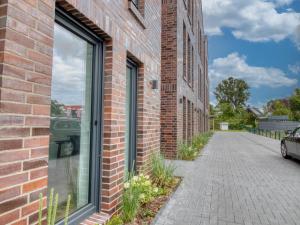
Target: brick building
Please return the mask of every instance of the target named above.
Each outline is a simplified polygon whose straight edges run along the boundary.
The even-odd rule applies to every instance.
[[[161,78],[161,149],[167,158],[176,158],[176,151],[178,143],[189,140],[195,135],[208,130],[208,110],[209,106],[208,93],[208,89],[209,83],[208,79],[207,56],[207,39],[204,33],[202,11],[202,5],[200,0],[162,0],[162,55],[161,63],[162,67]]]
[[[68,194],[72,194],[70,224],[92,224],[99,223],[116,210],[120,201],[123,185],[125,171],[145,164],[151,153],[160,150],[160,90],[155,84],[160,83],[161,63],[161,0],[56,0],[0,0],[0,33],[1,37],[0,78],[0,224],[36,224],[38,217],[38,195],[43,192],[45,197],[50,188],[54,187],[59,194],[59,207],[64,206]],[[58,218],[63,217],[59,209]],[[46,208],[46,196],[43,204]]]

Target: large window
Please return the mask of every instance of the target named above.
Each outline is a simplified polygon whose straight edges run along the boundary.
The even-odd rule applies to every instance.
[[[128,172],[135,170],[136,164],[136,124],[137,110],[136,112],[137,104],[137,67],[133,62],[129,61],[127,62],[126,81],[126,123],[125,146],[125,171]]]
[[[49,151],[49,181],[48,185],[49,189],[54,188],[59,195],[59,200],[57,217],[58,221],[62,219],[68,195],[71,196],[70,214],[75,213],[77,219],[85,214],[96,210],[97,205],[97,201],[94,197],[99,194],[96,190],[99,173],[99,163],[98,159],[101,133],[100,123],[101,81],[101,66],[102,46],[100,41],[86,33],[82,27],[76,25],[76,22],[70,19],[62,13],[57,12],[56,22],[54,29],[54,44],[51,104],[50,142]],[[70,217],[70,222],[77,223],[74,215]]]
[[[183,23],[183,77],[186,81],[187,77],[187,54],[188,56],[187,51],[187,35],[186,26],[184,22]]]

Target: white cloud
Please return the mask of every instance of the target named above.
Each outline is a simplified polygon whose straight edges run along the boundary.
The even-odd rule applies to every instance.
[[[295,74],[299,74],[300,72],[300,61],[292,65],[288,65],[288,69],[293,73]]]
[[[294,0],[275,0],[271,1],[261,0],[203,0],[203,8],[205,28],[208,35],[222,35],[222,28],[228,28],[232,29],[232,33],[236,38],[254,42],[258,42],[273,41],[278,42],[287,38],[292,38],[300,50],[300,31],[296,32],[297,27],[300,23],[300,14],[294,11],[288,10],[281,12],[278,11],[278,7],[287,6]]]
[[[297,84],[297,80],[289,78],[282,70],[276,68],[268,67],[260,67],[252,66],[247,64],[245,56],[241,56],[237,53],[232,53],[227,56],[223,58],[214,59],[213,63],[209,67],[209,74],[212,86],[212,90],[223,80],[231,76],[235,78],[243,79],[252,87],[256,88],[265,86],[274,88],[279,87],[289,87]]]

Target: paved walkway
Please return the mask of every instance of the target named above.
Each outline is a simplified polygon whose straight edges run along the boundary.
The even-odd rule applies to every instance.
[[[177,175],[185,176],[183,181],[167,205],[160,213],[154,223],[156,225],[241,225],[300,225],[300,162],[293,160],[285,160],[281,158],[280,151],[279,141],[247,133],[222,133],[220,132],[215,134],[201,156],[195,162],[184,162],[176,161],[177,167]]]

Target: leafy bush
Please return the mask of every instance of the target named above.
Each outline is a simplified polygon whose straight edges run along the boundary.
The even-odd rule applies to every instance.
[[[150,176],[142,174],[136,176],[129,175],[130,179],[124,184],[124,189],[122,205],[122,215],[121,215],[123,222],[132,222],[133,220],[136,216],[138,212],[139,206],[147,203],[151,201],[156,197],[161,194],[161,189],[152,184],[151,179],[150,181]]]
[[[173,182],[174,178],[174,173],[175,167],[171,164],[166,164],[165,160],[163,156],[159,154],[153,154],[151,158],[151,169],[152,179],[154,183],[155,184],[159,187],[161,187],[163,188],[170,185]]]
[[[140,194],[138,189],[131,185],[127,186],[129,187],[126,186],[122,196],[122,213],[121,217],[123,222],[128,223],[128,222],[132,222],[133,220],[136,216],[140,205],[139,196]]]
[[[200,151],[208,142],[210,138],[213,134],[213,132],[205,132],[193,138],[190,144],[188,143],[181,143],[178,147],[177,158],[183,160],[194,160],[198,155]]]
[[[198,150],[194,146],[187,143],[181,143],[178,148],[177,157],[178,159],[185,160],[193,160],[198,154]]]
[[[123,225],[123,222],[121,218],[117,215],[115,216],[114,216],[105,224],[108,225]]]

